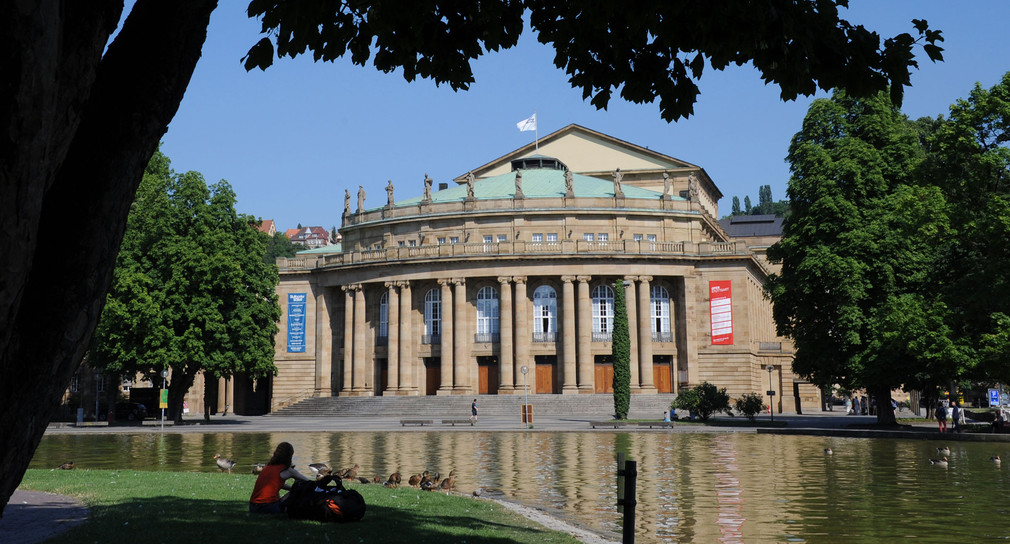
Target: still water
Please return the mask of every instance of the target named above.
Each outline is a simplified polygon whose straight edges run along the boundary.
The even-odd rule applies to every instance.
[[[948,468],[929,464],[942,443],[918,440],[865,439],[733,433],[602,432],[300,433],[277,432],[220,434],[52,435],[44,437],[30,468],[50,468],[72,459],[78,468],[216,472],[214,453],[237,460],[236,472],[249,472],[254,463],[266,461],[277,443],[288,440],[295,446],[297,467],[324,461],[337,468],[360,464],[359,475],[385,477],[397,470],[406,476],[427,469],[445,474],[456,469],[458,490],[467,493],[479,487],[499,496],[545,510],[613,540],[620,541],[622,519],[615,506],[616,451],[639,463],[636,541],[642,543],[890,542],[899,539],[948,543],[1010,539],[1010,458],[1003,467],[990,461],[991,455],[1010,457],[1010,444],[951,442]]]

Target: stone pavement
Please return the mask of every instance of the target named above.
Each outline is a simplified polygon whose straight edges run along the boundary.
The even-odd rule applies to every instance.
[[[451,432],[500,431],[555,432],[568,431],[615,432],[612,428],[591,428],[589,422],[610,419],[610,415],[590,415],[534,416],[532,428],[521,422],[519,417],[482,416],[475,426],[441,424],[441,418],[432,418],[432,425],[402,427],[398,416],[344,417],[339,418],[283,416],[214,416],[208,423],[199,418],[188,419],[178,426],[166,422],[163,432],[160,422],[149,420],[143,425],[90,425],[79,427],[72,424],[51,424],[46,434],[85,433],[166,433],[303,431],[308,432]],[[811,414],[775,414],[774,420],[786,426],[763,428],[682,424],[669,428],[625,427],[619,432],[768,432],[788,434],[826,434],[859,437],[901,437],[1010,441],[1010,435],[973,434],[952,436],[938,434],[935,422],[917,423],[898,431],[865,429],[876,421],[876,417],[848,415],[841,409]],[[33,544],[51,538],[87,520],[88,510],[75,498],[23,490],[16,490],[0,519],[0,544]],[[740,421],[740,417],[713,416],[714,420],[731,420]],[[909,412],[901,412],[898,417],[914,417]],[[768,421],[768,415],[760,415],[759,421]]]

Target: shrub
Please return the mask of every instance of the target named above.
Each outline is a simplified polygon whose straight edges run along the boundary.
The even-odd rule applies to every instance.
[[[736,410],[745,416],[752,422],[755,420],[755,416],[763,410],[764,406],[762,397],[756,393],[750,392],[735,400],[735,406]]]
[[[692,389],[681,390],[671,407],[693,412],[703,421],[707,421],[712,414],[716,412],[731,413],[728,395],[725,388],[720,389],[708,382],[704,382],[698,386]]]

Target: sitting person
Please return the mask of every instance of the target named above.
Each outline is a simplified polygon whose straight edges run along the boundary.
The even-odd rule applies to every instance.
[[[250,500],[249,513],[283,513],[285,508],[284,501],[279,494],[281,489],[291,490],[291,486],[287,483],[287,479],[310,480],[293,468],[292,461],[294,450],[293,446],[287,442],[281,442],[275,450],[274,454],[258,476]]]

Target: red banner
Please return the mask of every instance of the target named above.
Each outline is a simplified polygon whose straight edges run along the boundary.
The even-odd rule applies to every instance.
[[[732,308],[732,296],[731,281],[709,281],[711,329],[712,345],[730,345],[734,344],[733,335]]]

